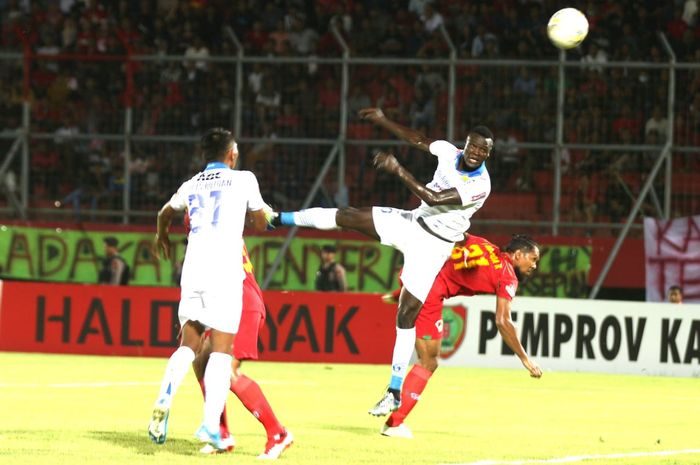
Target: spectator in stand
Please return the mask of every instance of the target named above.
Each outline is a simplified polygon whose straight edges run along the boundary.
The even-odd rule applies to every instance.
[[[319,37],[318,32],[307,26],[305,20],[301,17],[296,17],[293,22],[291,30],[288,39],[292,49],[298,56],[304,56],[315,55],[316,47]]]
[[[116,237],[110,236],[104,238],[105,250],[105,257],[102,261],[102,265],[98,277],[98,283],[102,284],[119,285],[128,285],[130,278],[130,269],[124,258],[119,253],[118,247],[119,243]]]
[[[598,73],[603,73],[604,68],[600,65],[607,62],[607,53],[602,49],[598,45],[595,40],[591,40],[588,44],[587,53],[581,60],[582,62],[591,65],[586,68],[594,71]]]
[[[360,120],[359,114],[359,110],[369,107],[372,105],[370,97],[364,90],[366,86],[361,83],[357,83],[355,84],[351,84],[350,91],[348,97],[347,104],[348,120],[352,122],[356,122]]]
[[[344,267],[335,261],[336,251],[336,247],[332,245],[324,245],[321,250],[321,264],[316,274],[315,285],[315,289],[319,291],[331,291],[342,292],[347,291],[347,286],[346,271]]]
[[[275,53],[280,55],[285,54],[290,47],[289,40],[289,32],[286,30],[284,20],[279,19],[276,24],[276,28],[267,36],[273,43],[273,48]]]
[[[440,13],[436,11],[432,3],[427,3],[424,7],[423,11],[420,18],[424,25],[425,30],[430,34],[434,33],[439,32],[440,27],[444,26],[444,18]]]
[[[683,292],[681,287],[677,285],[674,285],[669,287],[667,295],[668,301],[669,303],[678,304],[683,304]]]
[[[652,132],[656,132],[662,141],[665,140],[668,133],[668,120],[664,117],[661,106],[657,104],[653,108],[651,117],[647,121],[645,125],[645,136]]]
[[[271,135],[274,131],[274,123],[279,115],[281,106],[281,94],[277,89],[274,80],[270,75],[263,79],[261,88],[255,99],[255,106],[258,119],[263,135]]]
[[[410,108],[409,113],[411,120],[411,128],[424,133],[430,134],[435,126],[436,120],[436,105],[434,96],[427,85],[422,85],[415,89],[415,95]]]

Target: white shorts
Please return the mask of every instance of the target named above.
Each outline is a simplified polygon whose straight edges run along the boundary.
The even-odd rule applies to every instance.
[[[414,218],[412,212],[388,207],[373,207],[372,211],[374,226],[380,238],[382,244],[391,246],[401,251],[404,257],[404,265],[401,278],[404,287],[414,296],[422,302],[426,300],[435,279],[453,249],[454,243],[443,240],[427,232]]]
[[[178,312],[181,328],[188,320],[198,321],[208,329],[210,328],[234,335],[238,332],[242,309],[242,283],[233,283],[225,289],[210,289],[206,290],[188,289],[182,288]]]

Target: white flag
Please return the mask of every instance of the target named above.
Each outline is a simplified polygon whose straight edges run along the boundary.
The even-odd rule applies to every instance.
[[[646,278],[646,301],[666,301],[666,295],[669,287],[675,285],[680,286],[683,291],[684,302],[700,302],[700,216],[692,216],[668,221],[651,218],[644,218]]]

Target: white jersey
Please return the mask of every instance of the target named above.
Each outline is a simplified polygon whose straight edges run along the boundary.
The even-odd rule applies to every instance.
[[[464,172],[456,169],[464,152],[445,140],[438,140],[431,143],[429,147],[430,152],[438,158],[438,164],[432,181],[425,186],[435,191],[443,191],[454,187],[459,194],[462,201],[462,205],[450,205],[430,206],[423,202],[413,212],[415,218],[420,218],[430,230],[442,238],[455,242],[462,240],[464,232],[470,228],[470,218],[483,205],[491,191],[490,177],[484,165],[472,172]]]
[[[181,280],[181,287],[191,289],[216,289],[228,287],[238,280],[244,280],[244,271],[241,264],[242,237],[246,212],[260,210],[265,205],[261,196],[257,179],[252,172],[232,170],[222,163],[210,163],[206,169],[184,183],[172,197],[169,203],[171,207],[177,210],[188,209],[190,220],[190,231]]]

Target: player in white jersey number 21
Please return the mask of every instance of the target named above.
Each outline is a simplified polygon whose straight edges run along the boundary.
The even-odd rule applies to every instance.
[[[382,415],[398,408],[400,400],[400,389],[415,344],[415,323],[418,313],[430,290],[435,278],[451,252],[454,243],[463,239],[463,234],[469,229],[471,216],[483,205],[490,192],[490,179],[484,163],[491,153],[494,141],[491,131],[482,125],[470,129],[463,149],[459,149],[447,141],[430,139],[418,132],[387,119],[379,108],[368,108],[360,111],[361,116],[390,131],[397,136],[436,157],[438,163],[432,181],[424,186],[389,153],[379,152],[374,159],[375,167],[398,177],[421,201],[420,207],[410,211],[387,207],[355,208],[312,208],[296,212],[282,212],[275,221],[282,225],[294,225],[325,229],[346,228],[355,230],[401,251],[405,260],[401,277],[403,288],[398,303],[396,340],[392,360],[392,374],[388,390],[369,413]]]
[[[175,212],[188,210],[190,217],[190,229],[181,279],[181,294],[178,315],[182,329],[181,345],[169,359],[148,430],[150,439],[159,444],[165,443],[168,417],[172,400],[199,349],[202,333],[210,327],[212,350],[203,376],[206,388],[203,423],[195,435],[216,449],[225,450],[219,430],[219,420],[230,386],[232,345],[240,323],[243,281],[245,276],[241,261],[242,239],[244,224],[257,230],[265,230],[267,225],[265,210],[267,206],[262,199],[256,177],[252,172],[234,170],[238,155],[237,145],[230,131],[216,127],[206,132],[201,140],[201,149],[206,165],[205,169],[183,184],[159,212],[157,231],[154,241],[154,253],[159,257],[170,258],[170,243],[168,231]]]

